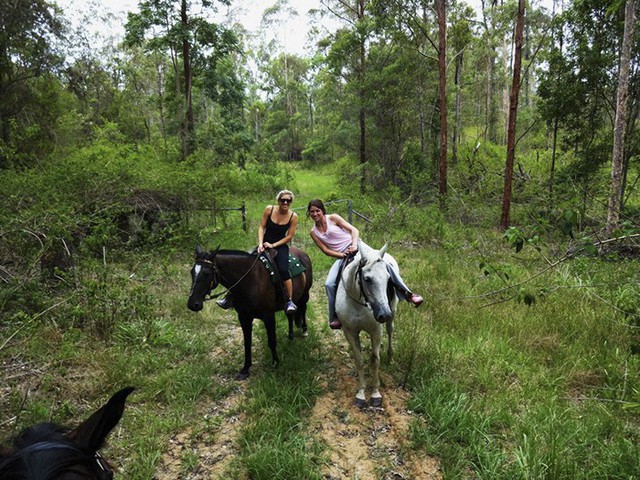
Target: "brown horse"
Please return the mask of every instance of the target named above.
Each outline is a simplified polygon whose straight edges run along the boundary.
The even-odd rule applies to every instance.
[[[114,394],[107,403],[77,427],[70,431],[58,425],[50,423],[43,423],[27,428],[14,439],[11,447],[0,447],[0,478],[6,480],[113,480],[113,470],[103,457],[98,452],[110,432],[119,422],[123,413],[127,397],[135,388],[127,387]]]
[[[275,367],[279,362],[276,347],[275,311],[283,310],[280,281],[271,281],[272,273],[263,265],[258,255],[236,250],[218,250],[205,252],[197,245],[195,253],[195,261],[191,270],[192,284],[187,306],[191,311],[201,311],[208,296],[220,283],[233,295],[233,307],[236,311],[243,332],[244,348],[244,365],[236,377],[239,381],[248,378],[251,365],[252,328],[254,318],[262,319],[266,328],[268,343],[272,356],[272,363]],[[292,246],[289,252],[304,266],[305,271],[293,279],[293,300],[297,307],[295,314],[288,315],[289,327],[289,338],[293,339],[293,323],[302,328],[303,334],[307,332],[306,311],[312,280],[312,266],[308,254]]]

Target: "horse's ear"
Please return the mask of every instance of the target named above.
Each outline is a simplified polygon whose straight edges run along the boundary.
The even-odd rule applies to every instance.
[[[380,249],[379,254],[381,258],[383,258],[386,252],[388,245],[388,243],[384,243],[386,244]]]
[[[221,247],[220,243],[216,248],[214,252],[213,252],[214,254],[218,252],[220,249],[220,245]]]
[[[113,395],[106,404],[99,409],[86,420],[66,435],[72,441],[79,447],[88,452],[97,452],[102,446],[107,436],[120,420],[124,411],[126,400],[129,395],[135,388],[133,387],[126,387]]]
[[[201,249],[200,245],[196,245],[195,250],[195,254],[196,256],[200,256],[203,252],[202,247]]]

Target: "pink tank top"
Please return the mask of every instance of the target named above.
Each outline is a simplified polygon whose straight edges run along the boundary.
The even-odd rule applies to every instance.
[[[329,249],[340,252],[344,251],[351,245],[352,241],[351,234],[331,221],[329,217],[326,218],[327,224],[327,228],[325,233],[321,233],[315,225],[312,230],[315,234]]]

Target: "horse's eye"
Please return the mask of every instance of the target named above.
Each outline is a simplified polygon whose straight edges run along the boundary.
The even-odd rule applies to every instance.
[[[366,276],[365,278],[365,282],[370,283],[372,282],[372,277],[370,277]]]

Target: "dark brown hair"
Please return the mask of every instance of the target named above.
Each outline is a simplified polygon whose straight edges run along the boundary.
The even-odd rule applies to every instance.
[[[313,207],[319,208],[326,216],[326,210],[323,202],[319,199],[313,199],[308,203],[307,212],[307,217],[309,214],[309,210]]]

